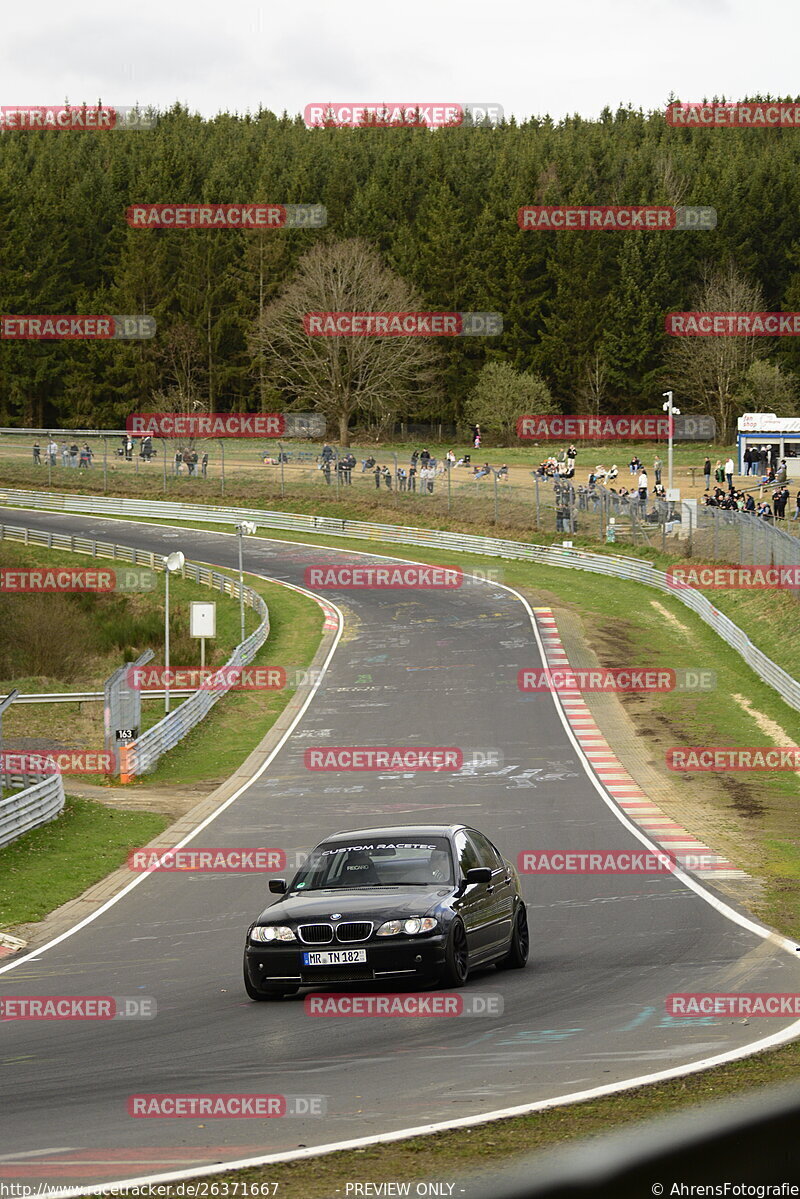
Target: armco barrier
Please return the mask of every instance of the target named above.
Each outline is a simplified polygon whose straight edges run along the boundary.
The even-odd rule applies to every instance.
[[[7,489],[0,489],[0,503],[69,512],[234,525],[247,519],[262,527],[435,548],[510,559],[533,561],[543,565],[577,569],[642,583],[672,596],[691,609],[748,663],[794,710],[800,710],[800,683],[758,649],[735,623],[716,609],[702,593],[690,588],[671,588],[664,573],[642,560],[456,533],[300,514],[100,496],[88,496]]]
[[[230,690],[230,685],[217,689],[199,688],[188,699],[133,742],[120,748],[121,780],[126,781],[153,768],[161,756],[176,745],[195,725],[204,718],[220,697]],[[14,526],[0,524],[0,541],[5,539],[90,555],[94,558],[110,558],[148,567],[156,572],[164,569],[162,555],[113,543]],[[245,586],[243,590],[245,604],[255,610],[261,618],[258,628],[236,648],[221,670],[228,674],[250,662],[268,637],[270,628],[268,607],[262,597],[250,587]],[[219,572],[187,562],[182,569],[183,575],[201,584],[217,589],[233,598],[239,598],[239,582]]]
[[[65,797],[61,772],[56,772],[46,776],[38,782],[22,791],[17,791],[0,798],[0,847],[8,844],[27,831],[56,818],[64,807]]]

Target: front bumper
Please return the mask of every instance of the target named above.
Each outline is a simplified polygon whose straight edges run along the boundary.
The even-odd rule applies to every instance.
[[[251,982],[256,989],[268,986],[313,986],[355,982],[378,982],[391,979],[437,978],[444,967],[446,936],[440,932],[421,937],[388,938],[384,941],[372,939],[364,943],[350,944],[348,948],[366,950],[367,962],[338,966],[307,966],[303,964],[303,953],[327,947],[300,944],[262,945],[247,942],[245,950],[245,965]]]

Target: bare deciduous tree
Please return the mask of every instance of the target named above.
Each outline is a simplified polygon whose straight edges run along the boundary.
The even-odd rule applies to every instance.
[[[288,407],[322,413],[329,422],[338,426],[340,445],[349,446],[349,423],[356,413],[383,424],[403,415],[422,389],[437,392],[441,357],[430,338],[402,336],[314,336],[305,331],[304,318],[312,312],[409,312],[423,307],[409,286],[385,267],[376,251],[362,239],[317,245],[300,259],[294,278],[280,297],[265,308],[253,337],[253,351],[264,355],[267,371],[273,383],[288,397]]]
[[[702,411],[716,419],[719,437],[726,439],[731,435],[741,402],[739,398],[747,372],[755,360],[764,357],[763,339],[744,336],[675,336],[668,350],[668,384]],[[707,267],[695,301],[697,310],[707,312],[741,312],[762,310],[764,301],[760,287],[740,274],[732,262],[723,267]]]

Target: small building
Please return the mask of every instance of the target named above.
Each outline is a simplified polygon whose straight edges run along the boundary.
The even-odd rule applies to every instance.
[[[776,470],[783,459],[786,463],[788,479],[800,479],[800,415],[793,417],[779,417],[771,413],[744,413],[738,420],[738,460],[739,474],[745,474],[744,454],[746,449],[760,452],[762,459],[766,459]]]

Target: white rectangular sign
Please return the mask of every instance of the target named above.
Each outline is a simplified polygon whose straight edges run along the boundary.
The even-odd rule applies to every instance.
[[[190,602],[190,635],[194,638],[212,638],[216,636],[216,602]]]

